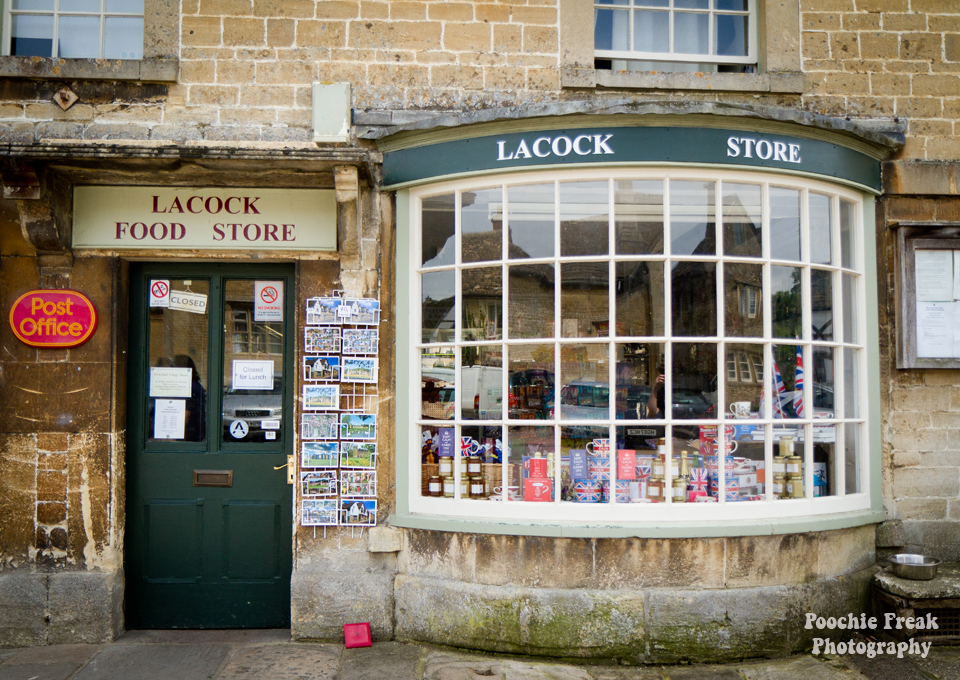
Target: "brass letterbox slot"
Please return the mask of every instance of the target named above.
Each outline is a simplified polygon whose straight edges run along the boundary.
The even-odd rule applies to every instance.
[[[233,483],[233,470],[193,470],[193,487],[232,487]]]

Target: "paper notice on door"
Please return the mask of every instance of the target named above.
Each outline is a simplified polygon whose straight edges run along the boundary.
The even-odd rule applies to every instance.
[[[191,394],[192,368],[162,367],[150,367],[150,374],[149,397],[182,397],[189,398]]]
[[[261,322],[278,322],[283,320],[283,281],[255,281],[254,310],[254,321]]]
[[[953,251],[943,250],[915,250],[916,302],[948,302],[954,300],[953,263],[954,259]]]
[[[956,306],[953,302],[945,303],[923,302],[918,301],[916,325],[917,331],[917,358],[949,358],[955,356],[954,345]]]
[[[186,399],[156,399],[153,439],[184,439],[185,427]]]

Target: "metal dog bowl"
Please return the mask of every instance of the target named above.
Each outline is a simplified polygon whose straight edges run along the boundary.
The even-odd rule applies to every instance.
[[[938,567],[942,562],[934,558],[918,554],[898,554],[887,558],[892,566],[893,573],[898,577],[911,580],[930,580],[936,577]]]

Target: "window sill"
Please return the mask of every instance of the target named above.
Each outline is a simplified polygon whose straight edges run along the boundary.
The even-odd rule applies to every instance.
[[[751,74],[724,73],[646,72],[612,71],[599,69],[563,68],[561,72],[561,88],[600,88],[623,89],[723,91],[799,94],[803,92],[804,78],[802,73],[786,72]]]
[[[0,56],[0,78],[36,78],[62,80],[86,79],[161,82],[176,82],[179,68],[179,59],[169,59],[149,58],[141,60],[74,59],[59,59],[36,57]]]

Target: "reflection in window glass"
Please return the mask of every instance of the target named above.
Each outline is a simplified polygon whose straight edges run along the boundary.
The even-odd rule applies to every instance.
[[[732,255],[758,257],[762,256],[761,186],[724,182],[723,187],[723,254]]]
[[[461,417],[465,420],[499,420],[503,414],[503,390],[502,345],[489,346],[473,346],[461,348]]]
[[[560,265],[561,277],[561,332],[563,337],[600,337],[609,335],[609,287],[608,278],[609,266],[607,262],[565,262]]]
[[[450,420],[455,418],[456,394],[456,374],[454,350],[448,346],[438,348],[424,348],[421,353],[421,414],[424,419],[437,420]]]
[[[617,254],[655,254],[663,252],[663,182],[650,180],[614,180],[614,186],[616,250]]]
[[[657,377],[663,373],[664,347],[663,343],[624,343],[616,345],[617,358],[616,379],[616,419],[621,420],[643,420],[663,417],[657,413],[657,404],[665,403],[663,392],[664,384],[657,382]]]
[[[561,345],[561,362],[560,411],[562,420],[609,420],[609,368],[606,344],[587,344],[585,345]]]
[[[847,494],[861,493],[860,479],[862,460],[860,449],[860,437],[861,425],[849,423],[844,425],[845,439],[845,488]]]
[[[738,337],[763,337],[762,272],[762,265],[737,262],[724,263],[725,316],[726,335]]]
[[[462,223],[461,246],[461,258],[463,262],[493,261],[502,259],[503,239],[503,193],[501,188],[496,188],[461,192],[461,219]]]
[[[540,185],[509,187],[508,192],[508,214],[509,232],[508,255],[511,259],[554,257],[555,223],[555,188],[553,183]]]
[[[455,270],[425,273],[421,275],[421,298],[422,342],[445,342],[454,340],[455,322],[454,312],[455,296]]]
[[[811,307],[812,339],[817,340],[832,340],[834,336],[834,329],[832,272],[815,269],[811,269]]]
[[[797,345],[774,345],[773,350],[773,357],[774,361],[771,377],[771,384],[772,418],[795,418],[808,417],[809,408],[804,399],[804,395],[796,388],[798,354],[802,355],[802,348]],[[805,371],[800,374],[806,375]]]
[[[144,23],[142,18],[124,17],[106,17],[104,21],[104,41],[103,50],[104,58],[111,59],[141,59],[143,46],[143,31]]]
[[[673,343],[672,391],[667,397],[673,418],[684,419],[707,419],[716,417],[717,367],[717,345],[713,343]]]
[[[716,263],[700,262],[673,262],[671,274],[673,334],[679,336],[715,336],[717,331],[716,270]]]
[[[571,183],[560,183],[560,232],[561,256],[596,255],[607,254],[609,250],[609,191],[607,182],[593,182]]]
[[[509,338],[529,338],[552,337],[554,333],[554,266],[546,263],[536,265],[516,265],[509,267]]]
[[[659,336],[664,334],[664,302],[663,263],[659,261],[621,261],[616,264],[616,307],[617,313],[616,330],[617,336]]]
[[[451,265],[455,263],[455,194],[447,194],[441,196],[429,197],[422,199],[421,216],[421,236],[422,262],[425,267]]]
[[[843,348],[844,362],[844,410],[843,417],[848,418],[860,418],[859,374],[859,354],[858,350],[847,348]]]
[[[500,266],[495,267],[485,267],[465,268],[461,272],[462,339],[466,341],[493,340],[502,339],[502,270]]]
[[[855,217],[856,213],[854,204],[845,200],[840,200],[840,214],[841,266],[845,268],[851,269],[856,266],[856,254],[855,247],[856,241],[855,226]]]
[[[800,260],[800,191],[778,187],[770,187],[769,191],[770,201],[770,252],[773,259],[791,260],[795,261]]]
[[[858,315],[856,303],[856,277],[850,274],[844,273],[841,276],[842,286],[843,334],[843,341],[849,343],[854,343],[858,342]]]
[[[509,400],[510,418],[522,420],[549,419],[553,417],[555,376],[554,359],[554,346],[550,344],[524,344],[510,346],[508,351],[509,363]]]
[[[763,352],[765,347],[761,344],[727,343],[725,347],[726,353],[726,381],[725,400],[730,416],[735,418],[756,417],[762,409],[763,379]]]
[[[792,267],[771,266],[771,306],[773,314],[773,336],[781,338],[797,338],[802,336],[802,330],[801,317],[802,313],[801,296],[801,269]]]
[[[671,236],[671,250],[674,255],[711,255],[716,253],[716,235],[714,202],[715,182],[698,182],[674,181],[670,184]]]
[[[832,264],[832,244],[831,197],[811,192],[809,196],[810,250],[810,261],[819,264]]]

